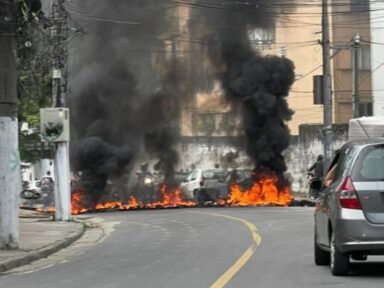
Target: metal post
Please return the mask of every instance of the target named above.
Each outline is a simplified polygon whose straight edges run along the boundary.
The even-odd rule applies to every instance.
[[[329,30],[328,7],[328,0],[322,0],[322,29],[323,63],[323,84],[324,116],[323,136],[324,146],[324,169],[328,169],[333,156],[333,148],[332,125],[333,121],[332,108],[332,94],[331,90],[330,67],[330,45]]]
[[[18,209],[19,195],[21,191],[21,176],[19,152],[18,139],[17,102],[17,89],[16,60],[16,50],[15,31],[16,21],[15,12],[16,10],[15,1],[11,0],[5,0],[0,6],[0,14],[1,18],[0,25],[0,249],[17,249],[19,245],[19,226]]]
[[[53,24],[51,30],[51,44],[53,57],[52,70],[52,87],[53,107],[65,107],[66,103],[66,71],[67,51],[65,42],[67,38],[67,18],[63,9],[63,0],[57,0],[52,3],[51,12],[52,22]],[[55,167],[55,219],[58,221],[66,221],[70,220],[71,214],[71,196],[70,181],[69,148],[68,142],[57,143],[54,163]]]
[[[353,46],[352,51],[353,55],[352,60],[352,105],[353,117],[358,119],[359,115],[359,91],[358,85],[359,80],[358,76],[359,68],[359,59],[360,41],[360,37],[357,33],[354,37],[353,42]]]

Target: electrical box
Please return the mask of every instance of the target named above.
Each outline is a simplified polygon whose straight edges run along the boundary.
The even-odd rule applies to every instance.
[[[40,129],[42,142],[68,142],[70,139],[69,116],[69,108],[48,108],[40,109]]]

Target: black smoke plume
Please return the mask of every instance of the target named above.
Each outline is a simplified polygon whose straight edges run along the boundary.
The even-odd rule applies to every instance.
[[[173,179],[175,167],[178,161],[178,154],[174,147],[178,140],[177,134],[178,136],[177,126],[175,122],[177,120],[172,115],[172,111],[168,111],[166,108],[170,108],[169,101],[170,95],[163,92],[158,92],[151,100],[151,105],[146,106],[147,110],[144,115],[152,115],[151,119],[153,123],[152,127],[148,127],[144,136],[145,142],[145,148],[148,153],[159,161],[154,165],[154,169],[163,173],[164,173],[164,181],[168,187],[173,185]],[[158,111],[152,111],[160,109],[163,113],[158,113]]]
[[[104,193],[108,180],[130,172],[136,159],[144,146],[153,155],[159,158],[159,170],[172,171],[172,165],[178,160],[172,147],[176,131],[172,127],[174,112],[172,106],[175,100],[170,92],[168,79],[163,77],[154,63],[156,51],[164,50],[164,40],[159,36],[169,31],[169,24],[166,20],[167,7],[157,1],[121,0],[108,1],[104,0],[79,0],[67,4],[68,11],[85,34],[71,46],[70,88],[71,92],[69,102],[72,113],[73,144],[71,148],[71,161],[73,170],[80,173],[83,187],[94,196],[94,202],[98,201]],[[118,183],[119,187],[127,187],[127,177],[119,177],[125,183]],[[174,66],[165,66],[166,71]],[[165,110],[172,111],[167,115]]]
[[[87,137],[75,142],[72,150],[74,153],[72,162],[78,171],[81,171],[82,187],[87,191],[92,191],[93,199],[95,204],[99,201],[103,194],[107,181],[110,176],[115,176],[121,173],[122,169],[132,161],[132,153],[129,147],[119,147],[110,145],[97,137]]]
[[[174,177],[175,167],[180,159],[175,147],[179,140],[179,131],[180,107],[182,96],[184,93],[182,85],[186,80],[186,76],[183,71],[183,65],[175,57],[166,62],[168,68],[161,80],[162,86],[160,90],[155,93],[143,107],[142,116],[145,118],[141,121],[146,124],[146,132],[144,136],[144,144],[146,151],[158,161],[154,166],[154,169],[163,173],[164,178],[163,181],[168,187],[174,187]]]
[[[210,9],[198,8],[190,22],[202,21],[214,23],[213,28],[208,32],[197,29],[193,30],[196,35],[200,35],[209,45],[209,55],[217,71],[217,76],[221,81],[227,99],[235,105],[241,105],[244,129],[247,140],[247,153],[254,160],[256,171],[274,172],[282,179],[286,166],[282,153],[289,145],[290,132],[285,122],[291,119],[293,112],[288,107],[286,97],[295,78],[293,62],[286,58],[275,56],[261,56],[255,47],[258,42],[250,40],[250,33],[256,29],[261,29],[265,31],[274,31],[275,27],[276,16],[284,7],[279,4],[288,3],[284,1],[274,1],[246,0],[248,1],[223,2]],[[205,6],[204,1],[197,1],[198,5]],[[291,9],[292,5],[285,9]]]
[[[82,95],[77,99],[73,112],[76,138],[71,146],[71,162],[74,170],[81,172],[81,179],[83,187],[94,196],[94,201],[97,202],[103,194],[108,178],[113,176],[117,176],[124,172],[124,168],[132,162],[135,144],[130,137],[134,137],[138,129],[135,129],[132,117],[134,110],[129,102],[130,98],[137,93],[134,88],[135,81],[125,65],[114,62],[109,64],[97,64],[92,66],[93,72],[92,77],[87,79],[88,86],[84,86],[84,90],[78,91]]]
[[[288,147],[290,135],[286,122],[291,119],[293,112],[289,109],[285,98],[288,94],[289,88],[292,84],[294,80],[294,67],[292,62],[288,59],[275,56],[269,56],[263,57],[258,55],[254,55],[244,61],[238,60],[234,57],[229,60],[235,63],[224,73],[223,79],[228,97],[232,100],[240,99],[242,103],[243,121],[244,130],[247,137],[247,153],[254,161],[257,168],[266,168],[279,173],[286,171],[286,166],[282,153]]]

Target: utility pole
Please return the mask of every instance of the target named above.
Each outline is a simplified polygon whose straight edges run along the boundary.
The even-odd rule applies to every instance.
[[[359,79],[359,60],[360,40],[360,36],[358,33],[354,36],[353,41],[353,45],[352,50],[353,54],[352,61],[352,104],[353,118],[358,118],[359,116],[359,89],[358,85]]]
[[[53,0],[51,7],[51,20],[50,18],[52,24],[51,29],[51,50],[53,59],[52,64],[52,107],[65,107],[66,103],[66,95],[67,85],[66,81],[67,67],[67,58],[68,54],[66,42],[68,38],[67,15],[63,7],[64,0]]]
[[[333,121],[332,108],[332,93],[331,89],[330,68],[330,41],[329,30],[328,7],[328,0],[322,0],[322,33],[323,75],[323,95],[324,107],[323,120],[324,124],[323,129],[324,159],[324,169],[327,170],[331,162],[333,155],[333,148],[332,125]]]
[[[66,97],[67,85],[66,81],[67,69],[67,42],[68,36],[67,15],[63,8],[64,0],[53,0],[51,8],[51,20],[52,24],[51,31],[51,44],[53,61],[52,66],[52,87],[53,107],[66,107]],[[56,150],[54,162],[55,170],[55,219],[58,221],[66,221],[70,220],[71,214],[71,201],[70,178],[69,151],[69,143],[65,141],[56,143]]]
[[[0,249],[17,249],[19,245],[18,197],[21,191],[21,177],[18,138],[17,96],[16,52],[16,41],[15,37],[16,25],[16,2],[13,0],[3,0],[0,4]]]

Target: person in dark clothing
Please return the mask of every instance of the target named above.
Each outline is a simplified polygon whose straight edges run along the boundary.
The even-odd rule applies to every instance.
[[[323,170],[324,166],[323,161],[323,156],[321,155],[319,155],[315,163],[308,169],[308,173],[311,173],[313,171],[314,176],[318,179],[322,179],[323,177]]]
[[[46,175],[42,176],[40,180],[40,186],[42,194],[42,201],[45,207],[53,207],[54,205],[54,182],[50,171],[47,171]]]
[[[315,163],[307,170],[309,175],[312,175],[313,177],[310,182],[310,197],[313,198],[317,198],[319,190],[320,190],[322,181],[324,175],[323,172],[324,174],[323,168],[324,170],[323,156],[319,155]]]

